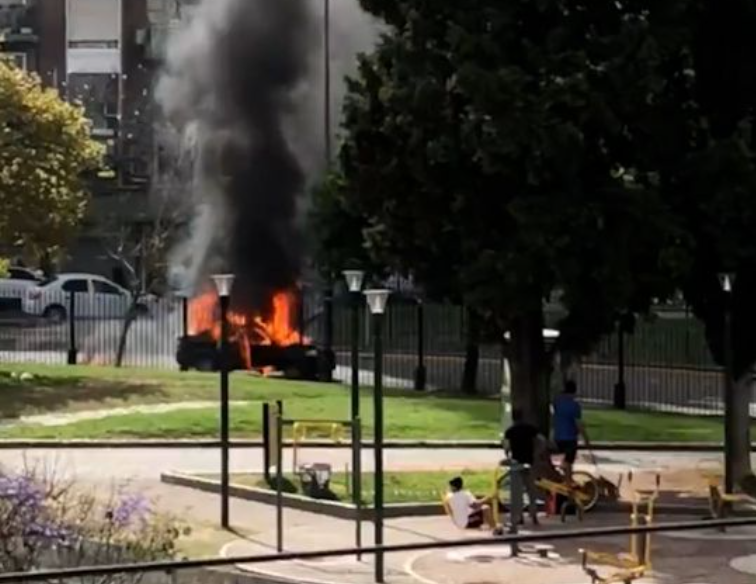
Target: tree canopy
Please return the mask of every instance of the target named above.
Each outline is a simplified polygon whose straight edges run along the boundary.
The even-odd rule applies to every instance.
[[[103,152],[101,146],[90,138],[90,126],[81,108],[63,101],[56,90],[44,88],[38,78],[0,59],[0,244],[7,247],[21,248],[37,256],[53,251],[69,240],[85,212],[87,197],[83,183],[83,173],[97,168]]]
[[[358,76],[350,80],[345,105],[340,188],[330,197],[330,213],[360,218],[366,251],[381,264],[413,273],[431,295],[457,297],[499,329],[512,331],[515,383],[528,411],[544,408],[533,401],[547,366],[542,344],[543,301],[557,293],[568,311],[560,326],[562,350],[582,351],[612,327],[621,313],[646,310],[651,299],[672,292],[669,274],[677,268],[671,243],[675,222],[659,194],[659,178],[641,146],[650,141],[644,126],[655,123],[655,98],[665,90],[662,53],[643,3],[609,3],[589,9],[580,2],[505,2],[478,0],[469,2],[363,1],[363,6],[390,26],[373,53],[361,57]]]

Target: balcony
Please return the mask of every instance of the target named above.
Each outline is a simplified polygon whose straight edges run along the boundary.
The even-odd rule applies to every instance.
[[[34,6],[34,0],[0,0],[0,46],[7,48],[8,45],[24,45],[35,44],[39,39],[36,33]]]

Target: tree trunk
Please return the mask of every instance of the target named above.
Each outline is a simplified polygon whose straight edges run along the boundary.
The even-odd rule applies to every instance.
[[[526,419],[537,426],[543,432],[548,434],[550,424],[548,380],[549,367],[543,341],[543,328],[544,320],[542,310],[536,310],[514,319],[511,327],[512,383],[512,407],[521,411]]]
[[[477,380],[479,364],[479,340],[480,324],[477,315],[472,311],[468,310],[467,317],[466,344],[462,383],[462,390],[464,394],[474,395],[477,391]]]
[[[734,429],[733,433],[735,440],[732,451],[734,458],[735,482],[750,494],[756,495],[756,478],[753,474],[751,463],[750,408],[754,383],[752,374],[748,371],[735,380],[734,411],[731,418]]]
[[[115,362],[115,367],[119,368],[122,367],[129,332],[132,325],[137,316],[137,309],[139,297],[138,295],[134,295],[127,313],[125,317],[118,343]]]

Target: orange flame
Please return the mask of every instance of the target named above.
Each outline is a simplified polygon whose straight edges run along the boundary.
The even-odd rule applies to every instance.
[[[238,344],[242,359],[247,369],[255,369],[251,356],[251,348],[253,344],[262,345],[289,346],[302,343],[303,339],[299,332],[293,328],[296,298],[292,292],[277,292],[272,299],[272,313],[268,318],[258,314],[249,314],[232,310],[227,314],[231,339]],[[191,300],[189,306],[188,331],[190,335],[208,334],[215,341],[220,340],[221,330],[219,299],[216,291],[209,291]],[[269,368],[264,368],[266,374]]]

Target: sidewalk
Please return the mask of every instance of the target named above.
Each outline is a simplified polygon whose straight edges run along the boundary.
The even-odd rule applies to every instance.
[[[556,556],[546,559],[527,558],[511,559],[506,545],[391,554],[386,556],[386,582],[401,584],[589,584],[589,578],[582,571],[577,550],[582,547],[616,553],[628,550],[628,536],[597,541],[575,540],[554,543]],[[740,565],[754,565],[753,560],[745,561],[743,557],[756,553],[756,528],[740,528],[724,534],[696,532],[673,536],[655,535],[653,543],[654,574],[636,584],[752,584],[753,577],[730,568],[730,563],[738,559]],[[237,500],[231,502],[232,525],[245,535],[228,534],[217,530],[219,499],[216,495],[150,482],[141,482],[134,485],[156,500],[161,509],[172,512],[215,533],[216,539],[207,538],[200,553],[191,553],[192,557],[222,555],[228,557],[275,553],[275,509],[271,506]],[[248,574],[257,582],[288,582],[299,584],[372,584],[374,580],[372,558],[366,556],[359,563],[354,556],[316,561],[298,561],[236,566],[239,570]],[[302,551],[354,547],[355,522],[286,509],[284,513],[284,550]],[[460,531],[444,516],[395,519],[386,522],[385,543],[392,544],[456,540],[462,538],[486,536],[485,532]],[[629,515],[589,513],[581,526],[572,519],[565,525],[553,519],[547,520],[539,531],[628,524]],[[372,545],[373,523],[363,522],[363,545]],[[658,516],[657,522],[699,520],[700,516]]]

